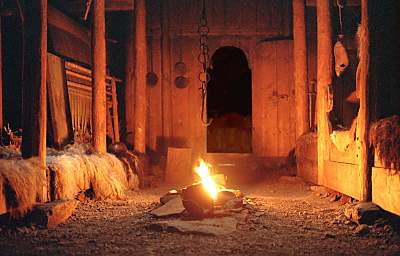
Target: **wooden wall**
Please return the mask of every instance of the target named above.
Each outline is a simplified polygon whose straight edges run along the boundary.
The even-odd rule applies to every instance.
[[[259,46],[265,40],[276,37],[291,37],[291,4],[289,0],[242,0],[232,1],[216,0],[206,2],[210,34],[208,42],[210,49],[210,58],[217,49],[224,46],[234,46],[242,49],[245,53],[253,73],[253,98],[258,100],[257,104],[253,101],[254,134],[259,134],[259,137],[253,135],[253,147],[258,155],[275,157],[286,156],[295,143],[293,122],[289,123],[285,113],[289,112],[294,92],[293,88],[292,73],[291,41],[282,41],[272,44],[276,53],[285,52],[282,56],[271,56],[259,55]],[[197,26],[200,15],[202,1],[184,0],[165,1],[163,5],[167,10],[162,10],[161,1],[152,1],[148,3],[148,27],[154,38],[152,42],[153,70],[163,79],[163,83],[159,83],[154,87],[148,87],[148,121],[147,143],[148,149],[157,151],[166,146],[185,147],[193,148],[193,157],[206,153],[206,128],[202,125],[200,117],[201,111],[200,83],[197,78],[201,67],[197,60],[199,52],[199,37],[197,33]],[[285,109],[270,122],[266,122],[265,116],[259,106],[271,100],[278,91],[289,96],[284,99]],[[187,70],[186,76],[189,83],[187,87],[183,89],[175,88],[174,81],[178,75],[174,67],[178,61],[182,61],[186,64]],[[271,131],[268,129],[284,130],[283,134],[288,135],[290,139],[281,141],[281,148],[276,147],[271,151],[267,145],[277,143],[274,138],[257,140],[263,134]],[[162,13],[168,13],[169,28],[170,32],[168,38],[161,38],[162,34],[160,23],[163,18]],[[255,71],[265,65],[269,65],[277,75],[266,78],[264,73]],[[161,74],[161,61],[170,61],[169,69],[164,71],[169,74]],[[161,43],[163,39],[169,40],[170,46],[168,51],[162,50]],[[279,120],[279,116],[285,117],[284,122]],[[182,51],[182,60],[180,57]]]

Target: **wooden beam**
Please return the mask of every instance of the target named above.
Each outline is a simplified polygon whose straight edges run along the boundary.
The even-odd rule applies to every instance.
[[[346,6],[360,6],[361,4],[361,0],[346,0],[348,1],[344,1],[346,2]],[[306,5],[311,7],[315,7],[317,5],[317,1],[319,0],[306,0]],[[336,1],[332,1],[332,4],[333,2],[336,7]]]
[[[147,58],[146,27],[146,11],[145,0],[137,0],[136,9],[135,7],[136,19],[135,41],[136,59],[135,76],[136,80],[135,101],[135,115],[134,148],[137,152],[141,153],[145,153],[146,149],[146,122],[147,110],[146,87],[147,62]]]
[[[133,11],[134,9],[134,1],[132,0],[108,0],[106,3],[106,11]]]
[[[372,191],[371,190],[370,176],[369,155],[369,144],[368,140],[369,122],[369,97],[368,82],[369,60],[369,43],[368,0],[361,0],[361,26],[360,45],[359,76],[359,91],[360,105],[357,120],[357,146],[359,158],[359,173],[361,176],[361,201],[366,201],[371,200]]]
[[[47,63],[47,0],[31,0],[25,7],[24,23],[25,37],[24,67],[23,80],[23,122],[22,153],[23,158],[37,157],[42,165],[46,166],[46,139],[47,117],[46,83]],[[39,192],[40,201],[43,202],[47,201],[47,191],[46,172],[44,167],[42,177],[43,190]]]
[[[48,23],[53,26],[69,33],[80,39],[84,42],[86,42],[89,46],[90,42],[90,32],[87,28],[86,30],[82,25],[70,18],[66,15],[57,9],[49,5],[48,10]]]
[[[92,38],[92,60],[93,66],[92,79],[93,83],[92,98],[92,116],[93,124],[92,133],[93,146],[95,151],[101,153],[106,153],[106,138],[107,134],[106,125],[106,87],[105,83],[106,77],[106,54],[105,25],[105,0],[93,0],[93,7]]]
[[[309,130],[308,119],[308,83],[307,72],[307,50],[306,41],[305,4],[305,0],[293,0],[293,36],[294,40],[293,44],[294,56],[294,72],[295,92],[296,114],[296,138],[307,132]]]
[[[317,129],[318,137],[318,183],[323,185],[324,169],[324,161],[328,159],[324,156],[328,151],[327,143],[329,138],[329,127],[328,122],[329,122],[327,113],[328,109],[328,104],[327,99],[329,87],[332,83],[333,68],[332,45],[332,32],[330,8],[330,0],[317,0],[317,76],[317,117],[318,131]]]

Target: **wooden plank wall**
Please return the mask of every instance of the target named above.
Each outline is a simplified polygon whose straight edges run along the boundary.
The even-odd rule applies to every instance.
[[[171,97],[169,102],[163,104],[163,90],[159,83],[154,87],[148,89],[148,118],[147,145],[149,149],[157,151],[161,141],[167,141],[168,146],[181,147],[191,147],[194,157],[206,153],[206,129],[202,124],[200,119],[201,101],[199,90],[200,84],[197,77],[200,70],[200,65],[197,60],[199,52],[199,37],[197,33],[197,26],[201,9],[201,1],[185,0],[178,0],[168,1],[167,12],[161,10],[161,0],[148,2],[148,31],[152,30],[154,39],[152,43],[154,70],[160,77],[165,77],[160,74],[161,70],[160,66],[161,58],[170,59],[170,69],[171,79],[166,83]],[[291,36],[291,4],[289,0],[239,0],[235,1],[215,0],[206,2],[208,19],[210,30],[209,42],[210,52],[210,58],[217,49],[223,46],[236,46],[244,51],[248,59],[250,67],[253,71],[257,44],[264,39],[279,36]],[[175,63],[180,61],[180,49],[182,49],[182,59],[186,65],[187,71],[188,86],[183,89],[175,88],[174,81],[177,75],[174,70]],[[161,34],[160,23],[162,13],[168,13],[170,35],[168,39],[170,43],[170,51],[161,53],[160,38]],[[276,79],[290,79],[286,68],[281,67],[281,76]],[[169,126],[171,131],[164,136],[163,131],[164,126]],[[280,122],[279,125],[281,129],[287,129],[288,124]],[[253,84],[253,93],[258,93],[260,88]],[[267,154],[267,151],[260,151],[261,154]],[[285,44],[286,49],[290,51],[289,46]],[[289,145],[282,145],[286,150]],[[288,59],[278,61],[292,61]],[[168,120],[162,117],[169,116]],[[168,115],[164,111],[169,111]],[[286,103],[289,107],[290,102]]]
[[[294,104],[294,85],[293,76],[288,74],[293,74],[293,66],[292,41],[286,40],[272,42],[265,42],[258,45],[255,57],[253,81],[253,85],[256,90],[253,93],[253,102],[254,150],[256,154],[260,156],[279,157],[286,157],[295,144],[295,111],[290,111]]]

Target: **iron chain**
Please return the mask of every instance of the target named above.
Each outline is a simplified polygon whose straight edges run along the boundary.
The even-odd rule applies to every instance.
[[[202,104],[201,109],[201,121],[207,126],[212,122],[208,122],[207,117],[205,111],[205,107],[207,95],[207,85],[210,80],[210,74],[208,73],[209,61],[209,54],[208,39],[208,35],[210,31],[208,24],[206,12],[205,0],[203,0],[202,12],[200,18],[198,26],[199,42],[199,48],[200,52],[198,56],[198,60],[201,65],[201,70],[199,73],[198,78],[201,84],[201,86],[199,89],[201,93]]]

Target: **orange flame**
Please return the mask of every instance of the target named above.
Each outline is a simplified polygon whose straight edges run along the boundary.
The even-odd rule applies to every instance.
[[[195,167],[195,171],[200,178],[201,180],[202,185],[204,188],[210,195],[213,200],[216,200],[219,190],[218,186],[213,179],[210,174],[209,166],[204,160],[200,158],[199,161],[199,166]]]

